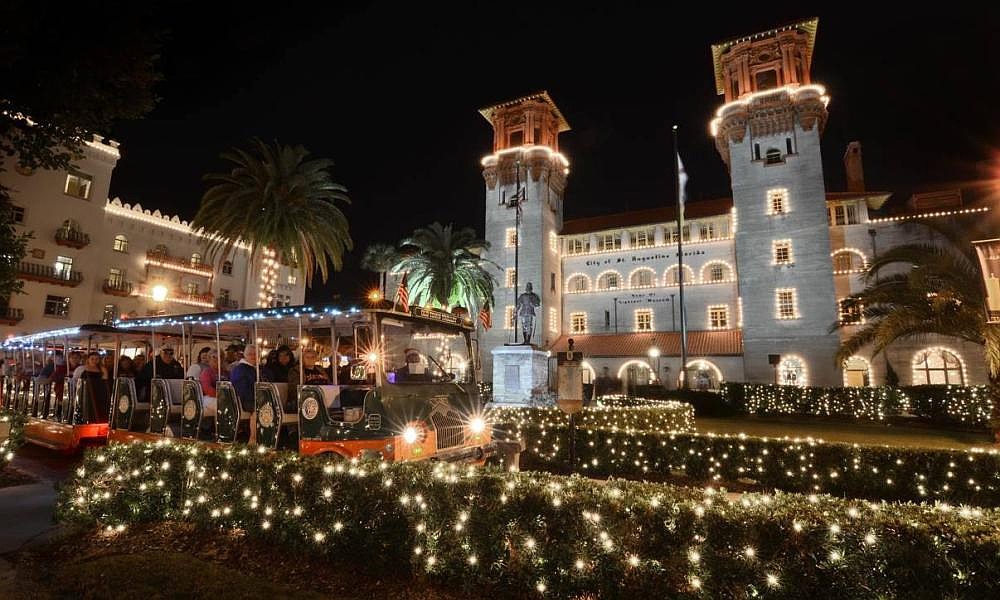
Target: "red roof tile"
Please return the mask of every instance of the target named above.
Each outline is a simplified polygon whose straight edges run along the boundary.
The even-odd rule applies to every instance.
[[[680,332],[652,332],[644,333],[570,335],[563,335],[552,343],[549,349],[555,352],[568,351],[568,338],[574,339],[574,351],[580,352],[587,356],[604,357],[627,356],[646,356],[650,348],[655,347],[659,349],[662,356],[680,356]],[[688,357],[711,356],[735,356],[742,355],[742,330],[702,331],[688,331]]]

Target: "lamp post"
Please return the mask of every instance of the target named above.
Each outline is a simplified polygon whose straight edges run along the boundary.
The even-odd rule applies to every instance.
[[[670,296],[671,307],[672,323],[672,331],[676,331],[676,315],[675,306],[674,302],[675,294],[671,293]]]
[[[660,350],[655,346],[648,349],[648,356],[655,361],[654,378],[654,383],[660,380],[659,374],[660,366],[659,360],[660,354]]]
[[[156,284],[151,290],[151,296],[157,306],[156,311],[159,316],[163,311],[163,302],[166,300],[168,293],[167,287],[161,284]]]

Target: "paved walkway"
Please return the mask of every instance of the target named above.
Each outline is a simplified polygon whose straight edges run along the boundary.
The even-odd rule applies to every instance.
[[[730,433],[744,433],[748,435],[774,437],[812,437],[830,441],[871,445],[884,445],[946,449],[967,449],[975,447],[992,447],[989,433],[939,430],[919,427],[893,426],[875,423],[856,423],[812,420],[798,421],[791,419],[750,417],[742,418],[718,418],[696,417],[695,422],[696,429],[701,432]]]
[[[36,478],[37,482],[24,485],[0,488],[0,555],[16,551],[29,543],[48,539],[58,528],[53,519],[56,495],[55,484],[66,478],[79,461],[79,456],[67,456],[26,444],[18,452],[11,464],[19,470]]]

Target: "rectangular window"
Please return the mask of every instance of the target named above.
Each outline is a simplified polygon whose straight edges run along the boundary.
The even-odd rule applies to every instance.
[[[836,272],[849,272],[852,268],[852,253],[848,252],[841,252],[835,255],[834,260],[834,267]]]
[[[786,138],[786,148],[787,154],[791,154],[793,153],[792,142],[791,138]]]
[[[846,224],[850,225],[858,223],[857,206],[853,204],[849,204],[845,206],[846,210]]]
[[[512,131],[509,136],[509,146],[511,147],[520,146],[524,144],[524,130],[518,130],[516,131]]]
[[[791,245],[791,240],[777,240],[773,242],[773,264],[778,265],[787,265],[792,264]]]
[[[533,128],[533,143],[536,145],[542,145],[542,135],[540,126]]]
[[[515,247],[518,242],[517,237],[517,233],[516,228],[507,228],[505,234],[505,247]]]
[[[505,273],[504,284],[505,287],[514,287],[516,284],[516,273],[514,268],[510,267],[505,269]]]
[[[219,299],[224,302],[229,301],[231,292],[229,289],[221,288],[219,291]]]
[[[652,331],[652,309],[639,309],[635,311],[635,331],[641,332]]]
[[[109,273],[108,280],[110,285],[118,287],[122,286],[124,282],[124,270],[117,268],[110,268]]]
[[[587,322],[586,313],[582,312],[575,312],[570,314],[570,327],[571,333],[578,334],[586,333],[587,329]]]
[[[611,326],[611,311],[606,309],[604,312],[604,324],[605,330],[610,330]]]
[[[599,236],[598,241],[599,250],[606,251],[621,249],[621,235],[618,233],[607,233]]]
[[[555,253],[558,253],[558,235],[553,231],[549,231],[549,240],[550,250]]]
[[[76,171],[70,171],[67,175],[64,190],[65,194],[82,199],[89,199],[92,181],[92,176]]]
[[[704,223],[700,225],[700,239],[705,240],[710,240],[715,239],[716,235],[716,229],[714,223],[708,222],[710,223]]]
[[[549,308],[549,331],[554,334],[559,332],[558,313],[557,308]]]
[[[513,330],[515,326],[515,308],[512,304],[505,307],[504,316],[504,328],[508,330]]]
[[[58,256],[54,265],[55,272],[58,276],[68,280],[72,277],[72,271],[73,259],[70,257]]]
[[[105,325],[112,325],[117,318],[118,314],[117,306],[113,304],[106,304],[103,311],[102,316],[101,323]]]
[[[797,310],[797,291],[793,288],[780,288],[776,290],[776,315],[778,319],[796,319],[800,317]]]
[[[676,244],[678,240],[678,236],[677,229],[672,227],[666,231],[666,238],[669,244]]]
[[[760,146],[757,142],[754,145],[754,160],[760,160],[761,158],[760,150]]]
[[[728,329],[729,309],[728,305],[714,305],[708,307],[709,315],[709,329]]]
[[[574,238],[567,241],[567,254],[580,254],[589,252],[590,248],[589,238]]]
[[[556,290],[556,278],[555,273],[550,273],[550,291],[555,292]]]
[[[864,322],[862,313],[863,307],[857,299],[853,298],[845,298],[838,301],[839,311],[839,319],[841,324],[851,325],[856,324],[861,324]]]
[[[297,276],[293,274],[289,274],[287,278],[287,281],[288,285],[296,285],[297,281]]]
[[[44,309],[44,314],[47,316],[62,318],[68,317],[70,308],[71,298],[67,297],[48,295],[45,302]]]
[[[631,246],[635,248],[642,248],[652,246],[655,238],[653,230],[640,230],[630,232],[630,238]]]
[[[23,207],[15,205],[11,205],[12,220],[15,225],[23,225],[25,220],[25,211]]]
[[[222,265],[222,275],[232,276],[233,272],[233,263],[230,261],[224,261]]]
[[[784,214],[788,211],[787,202],[787,189],[783,188],[775,188],[767,191],[767,214],[772,215]]]
[[[843,204],[838,204],[834,206],[834,224],[839,226],[840,225],[846,225],[846,217],[845,208]]]
[[[690,225],[685,224],[683,227],[682,232],[683,241],[686,242],[690,241],[691,237],[691,232]]]
[[[198,295],[198,287],[199,287],[197,283],[186,283],[185,290],[188,295]]]

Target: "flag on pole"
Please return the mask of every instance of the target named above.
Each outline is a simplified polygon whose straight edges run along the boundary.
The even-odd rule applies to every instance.
[[[491,312],[488,307],[485,306],[480,309],[478,317],[483,326],[485,330],[489,330],[492,326],[492,319]]]
[[[685,189],[688,178],[679,153],[677,153],[678,185],[678,192],[679,196],[678,200],[679,212],[679,218],[683,223],[684,216],[686,193]]]
[[[402,312],[409,313],[409,295],[407,285],[407,281],[408,273],[404,273],[397,290],[394,305],[394,310],[397,303],[402,306]]]

